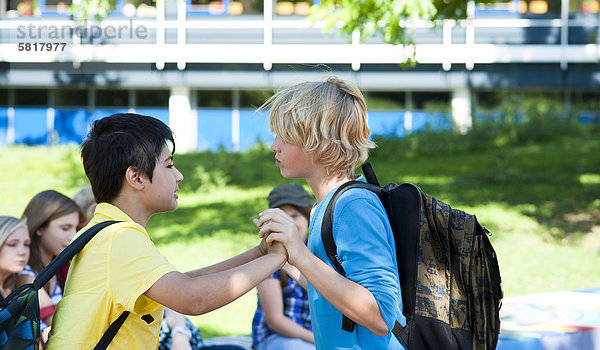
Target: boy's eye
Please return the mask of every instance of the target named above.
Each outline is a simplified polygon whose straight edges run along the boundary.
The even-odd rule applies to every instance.
[[[167,168],[173,168],[174,166],[174,164],[171,164],[167,165]]]

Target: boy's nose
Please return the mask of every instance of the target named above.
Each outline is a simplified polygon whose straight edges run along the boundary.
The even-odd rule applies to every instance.
[[[279,145],[278,147],[279,140],[277,136],[276,136],[274,141],[273,142],[270,147],[270,150],[276,153],[279,153]]]
[[[182,173],[177,169],[177,178],[176,176],[177,183],[181,182],[183,179],[184,178]]]

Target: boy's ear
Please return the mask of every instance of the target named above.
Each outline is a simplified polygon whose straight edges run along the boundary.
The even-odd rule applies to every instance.
[[[136,168],[133,166],[129,166],[126,171],[125,176],[125,181],[129,187],[130,186],[133,189],[138,190],[142,190],[144,189],[145,181],[144,175]]]

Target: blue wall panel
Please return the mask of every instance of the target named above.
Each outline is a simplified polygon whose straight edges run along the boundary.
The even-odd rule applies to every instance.
[[[216,150],[220,147],[224,147],[229,150],[231,150],[233,146],[231,140],[232,135],[231,130],[232,123],[231,116],[232,110],[203,109],[198,109],[198,137],[197,150],[205,150],[207,149]]]
[[[452,116],[449,114],[425,112],[423,111],[414,111],[412,114],[412,131],[422,130],[428,128],[431,130],[452,129]]]
[[[398,111],[376,111],[374,112],[368,112],[368,124],[372,135],[377,135],[396,136],[400,137],[405,135],[404,122],[404,112]]]
[[[130,109],[126,108],[116,108],[114,109],[96,109],[91,113],[90,120],[90,125],[95,121],[111,115],[117,113],[128,113]]]
[[[240,110],[240,150],[244,150],[253,146],[260,140],[270,145],[274,139],[274,135],[270,133],[268,114],[267,112],[257,112],[253,110]]]
[[[57,109],[55,112],[54,127],[58,134],[59,138],[58,142],[62,144],[69,143],[73,143],[80,144],[87,135],[89,122],[89,116],[87,110],[83,109]]]
[[[168,108],[135,108],[135,113],[142,115],[151,116],[160,120],[166,124],[167,125],[169,125],[169,112]]]
[[[7,141],[6,139],[7,135],[8,121],[8,109],[6,108],[0,108],[0,145],[5,145]]]
[[[47,108],[15,108],[15,143],[20,144],[34,145],[47,144]]]

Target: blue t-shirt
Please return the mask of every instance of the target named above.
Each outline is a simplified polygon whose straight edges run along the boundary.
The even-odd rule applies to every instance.
[[[402,303],[393,233],[383,206],[375,194],[365,189],[349,189],[337,201],[333,216],[333,236],[337,246],[337,251],[347,278],[361,285],[373,294],[378,304],[381,313],[390,331],[397,319],[402,325],[406,325],[406,320],[402,313]],[[382,338],[357,323],[352,333],[341,330],[342,314],[317,291],[313,286],[308,283],[308,292],[315,343],[318,349],[406,349],[391,332]],[[324,212],[337,187],[335,188],[319,204],[314,207],[310,222],[309,238],[307,245],[311,252],[335,270],[325,252],[321,237],[321,228]]]

